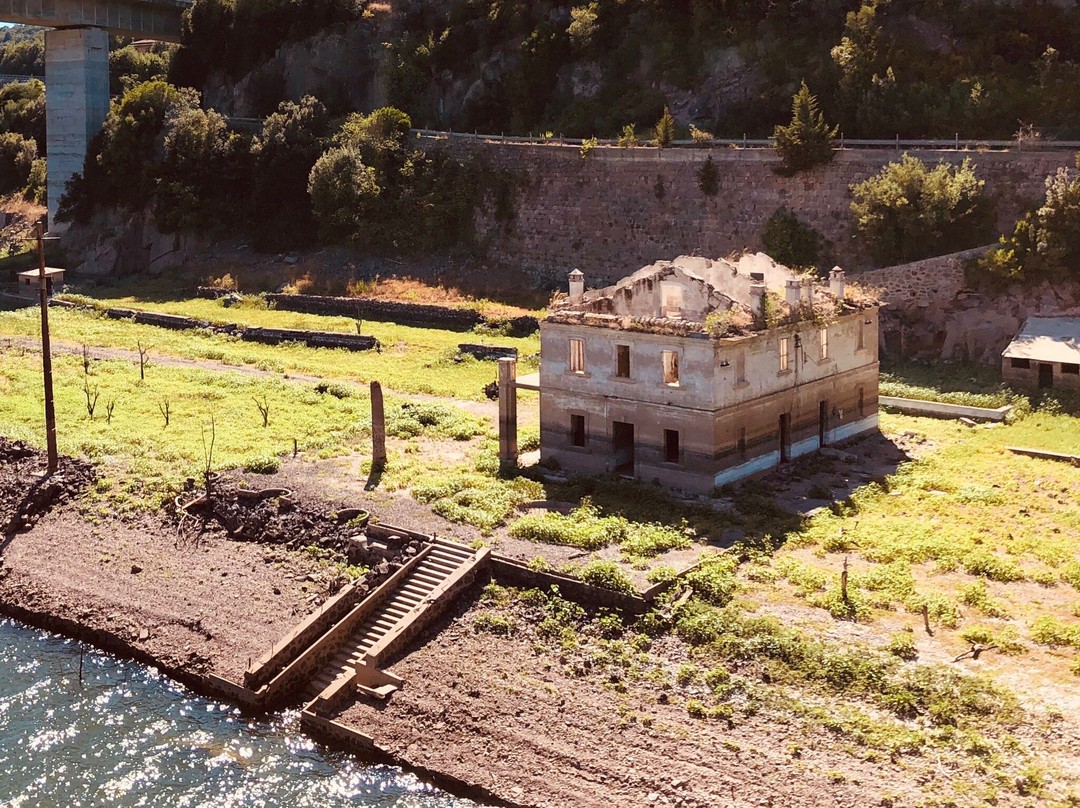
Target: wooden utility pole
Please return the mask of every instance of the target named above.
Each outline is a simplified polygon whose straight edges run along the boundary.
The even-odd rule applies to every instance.
[[[39,263],[39,267],[42,355],[44,383],[44,394],[48,465],[48,474],[54,474],[58,468],[58,456],[52,373],[51,350],[48,315],[48,299],[46,277],[43,225],[39,220],[36,226],[36,235]]]

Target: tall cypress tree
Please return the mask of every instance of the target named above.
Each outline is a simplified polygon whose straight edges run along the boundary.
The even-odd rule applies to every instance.
[[[799,90],[793,97],[791,123],[786,126],[779,125],[774,129],[775,147],[783,162],[783,172],[790,175],[831,161],[833,157],[832,143],[838,129],[827,124],[818,104],[817,98],[811,94],[804,80]]]

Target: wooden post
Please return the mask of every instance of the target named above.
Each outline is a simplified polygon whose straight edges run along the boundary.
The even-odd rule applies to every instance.
[[[500,466],[504,469],[516,469],[518,458],[517,425],[516,372],[517,359],[513,358],[502,358],[498,360],[499,450]]]
[[[384,404],[380,383],[373,380],[370,384],[370,395],[372,426],[372,465],[374,471],[384,468],[387,459],[386,448]]]
[[[48,316],[48,298],[46,281],[43,224],[39,220],[35,232],[37,243],[39,262],[39,296],[41,316],[42,359],[44,382],[44,397],[48,466],[48,474],[54,474],[58,468],[58,456],[51,356],[51,347]]]

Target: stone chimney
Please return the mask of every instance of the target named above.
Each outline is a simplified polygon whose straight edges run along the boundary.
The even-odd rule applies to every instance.
[[[839,301],[843,301],[845,296],[845,272],[838,267],[834,267],[830,272],[829,281],[830,279],[830,292]]]
[[[810,278],[806,278],[802,280],[801,295],[801,301],[804,306],[811,306],[813,303],[814,281]]]
[[[800,304],[802,293],[802,280],[795,278],[790,278],[785,283],[785,302],[793,309],[797,309]]]
[[[569,299],[571,303],[580,303],[583,297],[585,281],[584,282],[585,275],[578,269],[574,269],[569,275]]]
[[[754,316],[758,317],[762,311],[762,300],[766,293],[767,287],[763,281],[753,280],[749,286],[750,304]]]

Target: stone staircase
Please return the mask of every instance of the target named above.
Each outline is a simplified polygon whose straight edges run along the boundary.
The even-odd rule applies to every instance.
[[[366,613],[354,615],[352,629],[303,689],[303,702],[312,712],[326,712],[342,701],[348,693],[357,691],[376,698],[386,698],[402,685],[397,678],[378,670],[378,664],[399,649],[445,606],[454,595],[470,582],[488,555],[487,548],[478,551],[441,539],[436,539],[369,598]]]

